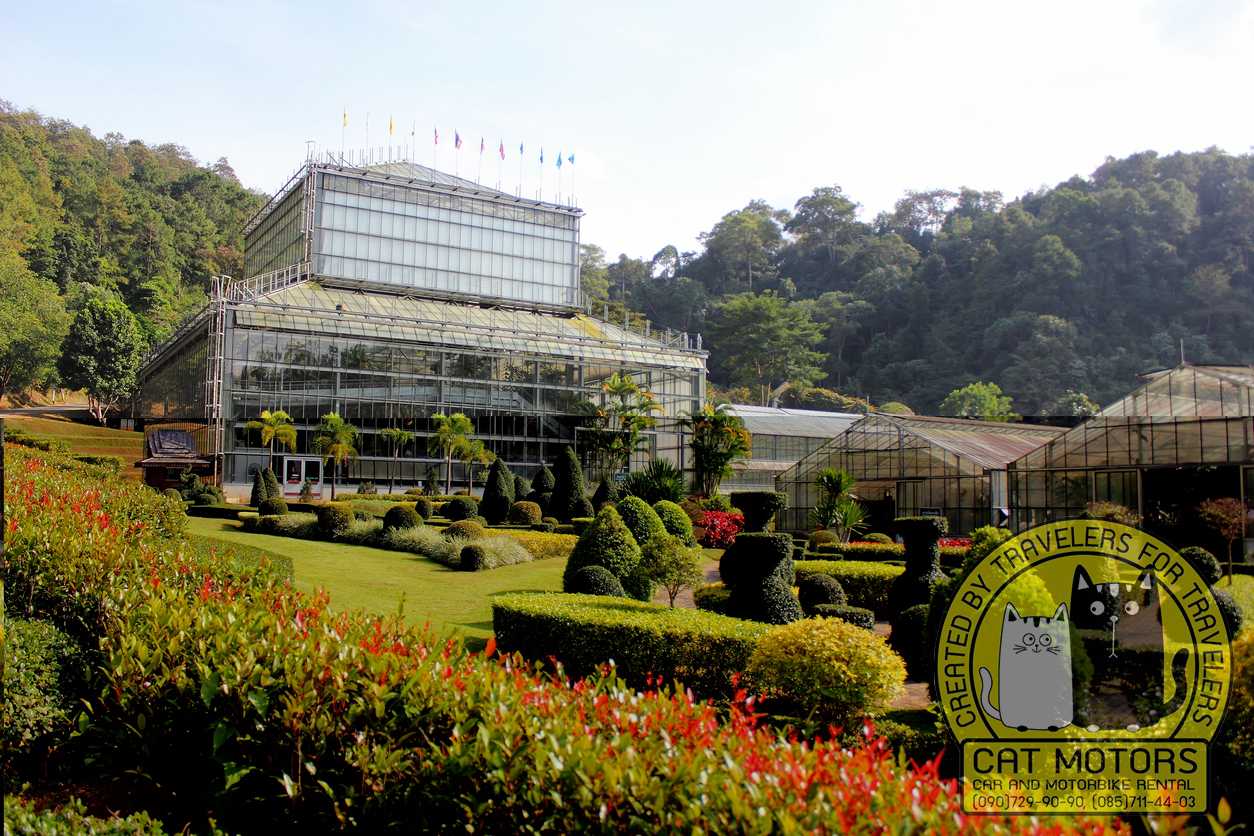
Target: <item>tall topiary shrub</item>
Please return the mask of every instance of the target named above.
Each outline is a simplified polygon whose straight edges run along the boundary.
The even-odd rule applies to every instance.
[[[648,542],[656,537],[666,535],[666,530],[658,514],[641,498],[634,496],[630,496],[621,500],[617,505],[617,509],[624,522],[638,544],[643,548]]]
[[[720,574],[725,585],[731,590],[728,602],[728,614],[737,617],[777,624],[790,623],[803,617],[801,606],[791,589],[794,578],[791,538],[785,534],[748,533],[738,535],[720,559]]]
[[[265,488],[265,498],[283,498],[282,490],[275,475],[274,471],[267,467],[262,471]]]
[[[522,501],[526,499],[531,490],[531,483],[519,474],[513,474],[514,490],[513,496],[515,502]]]
[[[598,510],[606,504],[611,503],[617,503],[620,498],[620,492],[611,479],[606,478],[601,481],[593,495],[591,502],[594,509]]]
[[[744,532],[759,532],[769,530],[776,514],[787,506],[786,496],[783,492],[769,491],[745,491],[730,493],[731,505],[741,511],[745,519]]]
[[[890,592],[888,606],[891,613],[896,614],[916,605],[930,603],[934,586],[947,579],[940,567],[940,555],[939,540],[948,530],[947,521],[944,517],[899,517],[894,522],[894,527],[904,542],[906,567],[904,573],[896,579]]]
[[[532,491],[539,492],[553,492],[556,483],[554,474],[547,465],[543,464],[533,478],[531,484]]]
[[[612,506],[605,506],[580,537],[567,561],[563,577],[563,591],[570,591],[574,574],[586,566],[603,566],[621,582],[631,576],[641,561],[641,551],[636,541],[616,509]]]
[[[668,500],[660,500],[652,506],[660,519],[667,533],[680,538],[684,544],[690,547],[697,545],[691,518],[679,505]]]
[[[510,507],[514,501],[514,486],[513,475],[501,457],[497,457],[493,462],[489,471],[483,495],[479,507],[479,513],[487,519],[490,524],[500,524],[506,520]]]
[[[564,523],[576,517],[591,517],[594,512],[587,497],[582,469],[573,448],[567,445],[559,455],[556,464],[555,482],[549,507],[544,510]]]
[[[248,505],[254,508],[258,508],[263,500],[268,499],[268,492],[262,470],[260,468],[255,472]]]

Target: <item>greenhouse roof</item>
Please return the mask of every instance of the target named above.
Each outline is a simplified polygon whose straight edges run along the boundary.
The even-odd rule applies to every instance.
[[[1143,385],[1100,412],[1098,417],[1193,418],[1254,416],[1254,366],[1246,365],[1182,365],[1174,368],[1155,371],[1142,375]]]
[[[740,404],[728,404],[728,412],[741,418],[751,434],[776,435],[814,438],[835,437],[861,418],[862,414],[768,407]]]
[[[317,333],[483,350],[492,352],[634,363],[644,367],[704,369],[705,353],[639,334],[583,314],[563,315],[419,298],[382,292],[325,286],[309,281],[289,285],[251,300],[233,303],[238,327]]]

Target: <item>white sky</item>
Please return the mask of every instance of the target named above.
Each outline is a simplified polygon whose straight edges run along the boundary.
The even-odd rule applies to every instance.
[[[910,189],[971,187],[1002,190],[1008,197],[1094,170],[1107,156],[1219,147],[1238,154],[1254,145],[1254,0],[993,2],[591,3],[471,4],[450,2],[276,3],[228,2],[91,4],[17,4],[5,13],[7,54],[0,58],[0,96],[48,115],[154,142],[177,141],[205,162],[225,155],[246,185],[271,192],[301,163],[307,138],[338,150],[343,107],[349,108],[348,146],[365,146],[365,114],[370,112],[372,144],[383,145],[389,114],[396,119],[399,146],[416,120],[420,162],[430,162],[432,126],[441,128],[440,167],[452,170],[452,132],[462,132],[460,174],[474,176],[480,135],[487,137],[483,180],[496,181],[496,142],[505,140],[504,188],[517,186],[519,140],[527,145],[526,189],[535,192],[539,171],[535,152],[545,147],[548,199],[555,189],[554,151],[574,152],[577,200],[587,212],[582,238],[609,251],[648,257],[667,242],[687,249],[726,212],[759,197],[786,208],[816,186],[838,183],[873,216]]]

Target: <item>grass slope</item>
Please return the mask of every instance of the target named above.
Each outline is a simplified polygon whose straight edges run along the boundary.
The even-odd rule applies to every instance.
[[[490,595],[503,592],[560,590],[564,561],[555,559],[504,567],[477,573],[459,572],[415,555],[365,547],[246,533],[233,521],[190,517],[189,526],[192,534],[228,543],[254,547],[291,560],[296,587],[308,591],[323,587],[331,594],[333,604],[342,608],[360,608],[379,613],[394,613],[403,600],[406,619],[413,624],[428,622],[438,630],[455,629],[474,639],[485,640],[491,635]]]
[[[140,432],[112,429],[89,423],[81,423],[71,418],[70,414],[49,412],[42,416],[18,415],[4,415],[5,427],[21,429],[33,435],[64,441],[73,453],[89,455],[105,455],[121,457],[123,463],[122,474],[125,478],[142,479],[142,471],[131,466],[143,456],[144,435]],[[84,413],[70,413],[77,418]]]

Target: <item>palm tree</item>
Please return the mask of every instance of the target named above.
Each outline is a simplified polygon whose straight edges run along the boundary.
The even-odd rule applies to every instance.
[[[381,431],[381,435],[392,445],[393,459],[395,467],[399,465],[400,451],[413,440],[414,436],[412,432],[396,427],[389,427]],[[389,485],[389,494],[394,490],[395,472],[390,472]]]
[[[468,489],[473,495],[474,469],[476,465],[490,464],[496,458],[495,454],[486,449],[482,441],[475,439],[468,439],[461,447],[458,452],[458,458],[467,465],[468,483]]]
[[[730,476],[732,461],[751,456],[751,436],[742,419],[730,412],[727,403],[707,403],[700,409],[681,418],[680,426],[691,433],[690,445],[694,454],[694,470],[693,485],[695,492],[708,496],[715,495],[722,480]]]
[[[474,426],[466,415],[459,412],[449,416],[439,413],[432,416],[432,420],[435,425],[435,432],[428,438],[428,449],[433,453],[439,453],[445,462],[446,468],[445,494],[450,494],[452,490],[452,461],[454,456],[468,441]]]
[[[338,474],[341,465],[345,465],[357,456],[357,451],[354,445],[358,434],[357,428],[345,422],[337,412],[332,412],[323,416],[321,424],[315,429],[314,448],[332,467],[332,490],[331,499],[335,500]]]
[[[294,451],[297,437],[295,428],[289,414],[281,410],[264,410],[260,413],[259,420],[248,421],[245,427],[249,430],[259,430],[261,434],[261,444],[269,449],[269,459],[268,466],[273,473],[273,448],[275,440],[290,451]]]

